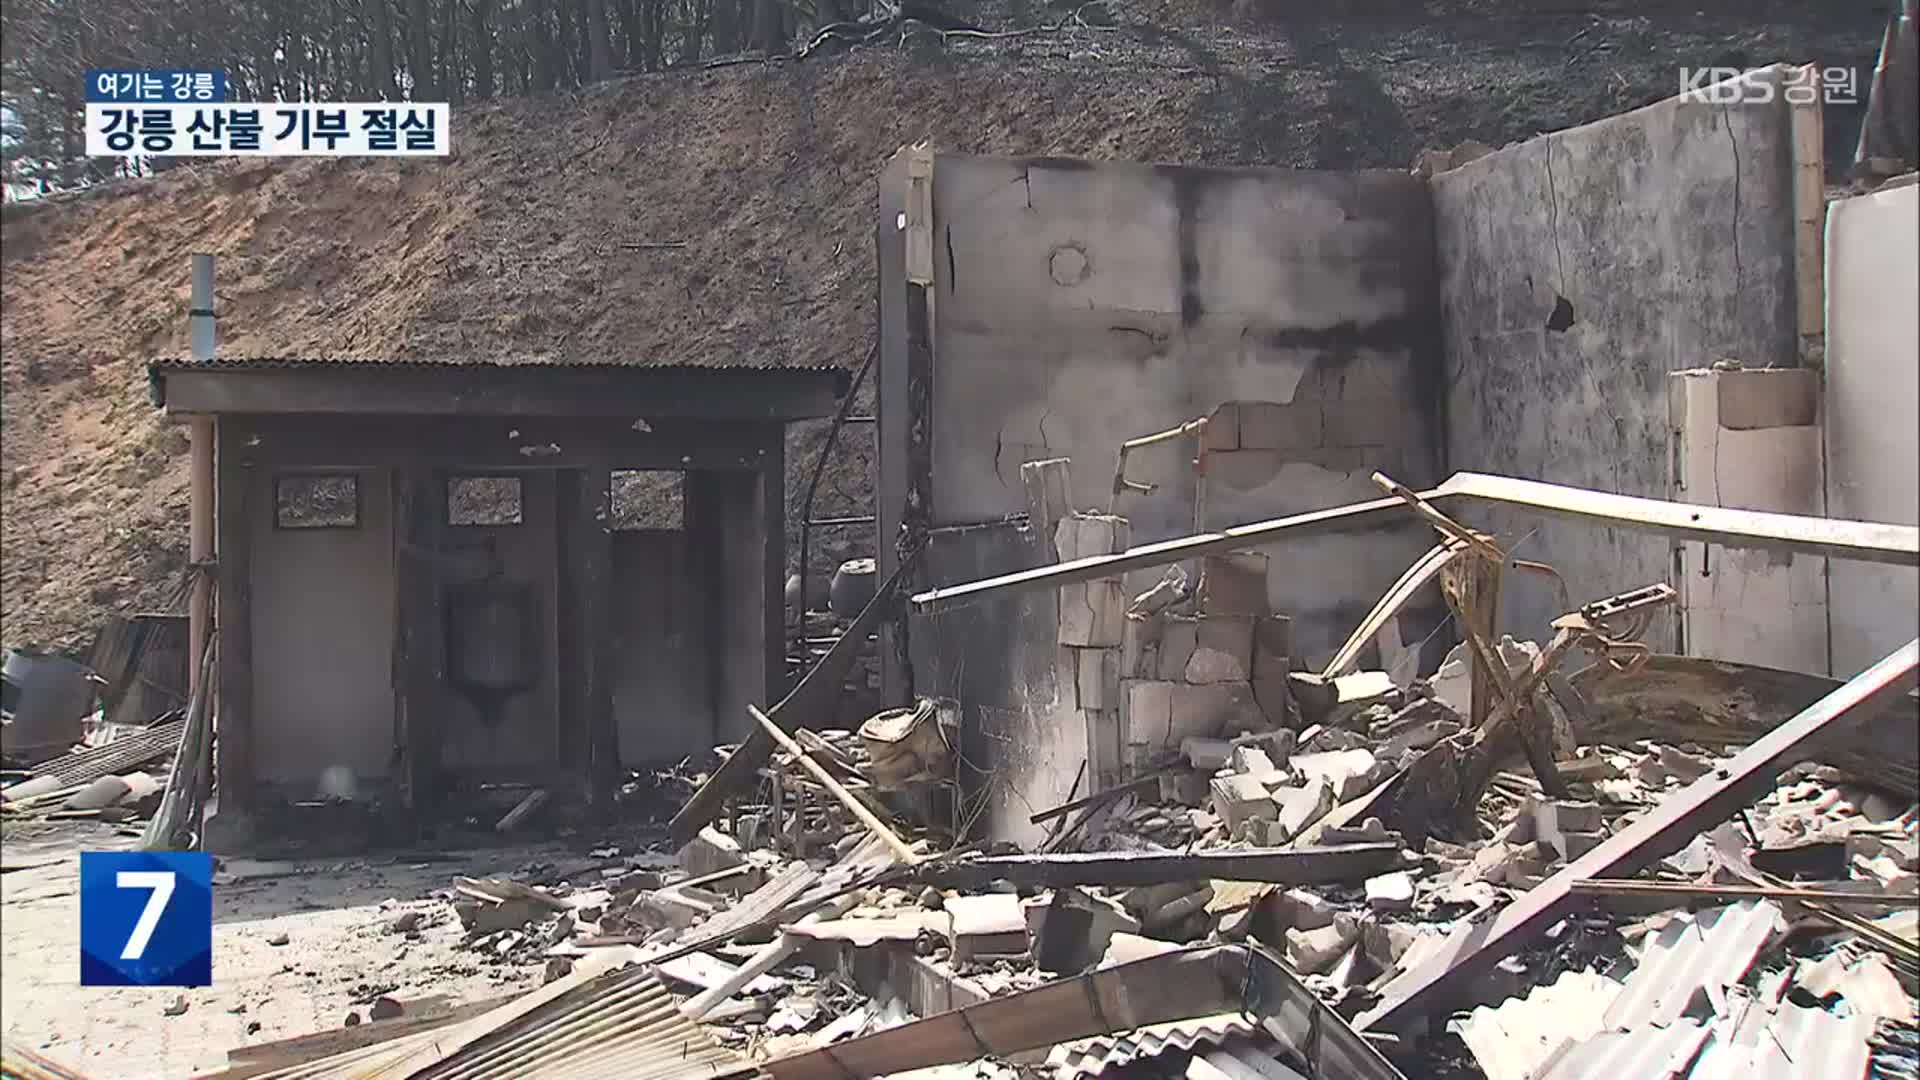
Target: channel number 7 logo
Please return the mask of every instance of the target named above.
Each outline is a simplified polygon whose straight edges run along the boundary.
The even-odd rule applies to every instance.
[[[84,852],[81,856],[81,985],[86,986],[209,986],[211,981],[211,856],[196,852]]]

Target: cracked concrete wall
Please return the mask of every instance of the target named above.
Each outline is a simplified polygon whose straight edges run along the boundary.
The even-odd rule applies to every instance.
[[[1827,353],[1825,379],[1828,512],[1837,517],[1911,525],[1920,524],[1920,498],[1914,479],[1920,472],[1920,444],[1914,419],[1920,412],[1920,332],[1913,299],[1920,290],[1920,256],[1913,239],[1920,230],[1920,185],[1911,185],[1830,203],[1827,222]],[[1850,677],[1920,634],[1920,570],[1831,559],[1829,594],[1833,676]]]
[[[1667,496],[1673,447],[1668,411],[1667,374],[1731,358],[1753,369],[1797,364],[1790,125],[1784,97],[1753,91],[1735,105],[1673,98],[1623,115],[1516,144],[1432,178],[1445,358],[1445,468],[1484,471],[1641,496]],[[1673,577],[1677,545],[1658,536],[1522,516],[1488,515],[1475,519],[1517,545],[1516,556],[1550,562],[1568,575],[1576,603]],[[1544,585],[1513,575],[1503,591],[1504,627],[1514,634],[1543,640],[1559,603]],[[1648,632],[1656,648],[1673,648],[1675,623],[1668,618]],[[1786,68],[1780,65],[1745,76],[1753,85],[1779,87]]]
[[[922,565],[929,585],[1011,572],[1040,558],[1030,537],[1003,527],[943,532],[1024,512],[1023,461],[1071,457],[1074,507],[1107,510],[1121,441],[1176,426],[1233,401],[1272,403],[1271,438],[1213,452],[1202,528],[1222,527],[1379,497],[1368,476],[1376,468],[1417,486],[1437,479],[1439,354],[1429,198],[1421,182],[1397,172],[1335,173],[937,155],[933,171],[929,516],[934,546]],[[995,836],[1026,834],[1025,814],[1068,798],[1087,752],[1084,724],[1066,722],[1055,678],[1054,597],[1049,589],[913,622],[910,635],[915,692],[956,696],[980,730],[968,742],[969,764],[1005,779],[991,807]],[[1296,542],[1272,550],[1271,606],[1291,616],[1300,653],[1324,658],[1431,539],[1413,521],[1374,532]],[[908,402],[908,323],[896,220],[904,214],[905,170],[898,156],[882,180],[882,524],[902,520],[907,480],[887,465],[906,462],[909,424],[884,425],[889,404]],[[1194,532],[1193,440],[1134,453],[1127,473],[1159,488],[1118,502],[1136,545]],[[1137,593],[1159,576],[1157,570],[1127,583]]]

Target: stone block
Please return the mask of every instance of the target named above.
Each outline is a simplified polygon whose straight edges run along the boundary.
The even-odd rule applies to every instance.
[[[1278,808],[1260,779],[1243,775],[1228,775],[1214,778],[1210,785],[1212,808],[1225,824],[1230,833],[1237,834],[1246,821],[1273,821]]]
[[[1409,874],[1403,871],[1396,871],[1367,879],[1364,886],[1366,899],[1372,910],[1383,913],[1404,913],[1412,910],[1415,892],[1413,880]]]
[[[1055,545],[1061,561],[1066,562],[1082,558],[1125,551],[1130,544],[1130,525],[1126,518],[1113,515],[1077,512],[1062,519],[1056,527]]]
[[[1264,782],[1269,777],[1280,772],[1275,764],[1264,750],[1256,746],[1241,744],[1233,747],[1231,766],[1234,773],[1251,776]]]
[[[1268,556],[1260,552],[1236,552],[1221,556],[1203,557],[1197,596],[1198,610],[1204,615],[1264,616],[1270,613],[1268,598]]]
[[[1124,782],[1126,761],[1124,740],[1119,707],[1119,696],[1116,690],[1113,695],[1114,707],[1100,710],[1084,709],[1079,710],[1086,728],[1089,766],[1097,786],[1094,790],[1102,790]]]
[[[1164,620],[1158,617],[1139,618],[1129,615],[1124,622],[1120,661],[1120,678],[1155,678],[1158,674],[1158,659]]]
[[[1195,646],[1183,673],[1184,681],[1195,684],[1245,682],[1251,678],[1253,658],[1254,619],[1245,616],[1204,616],[1197,622]]]
[[[1247,683],[1222,683],[1200,684],[1174,683],[1172,694],[1172,729],[1178,739],[1193,735],[1208,737],[1265,730],[1265,718]]]
[[[1066,585],[1059,588],[1059,624],[1057,641],[1064,645],[1095,648],[1118,647],[1123,645],[1126,603],[1122,583],[1114,578]]]
[[[1333,924],[1313,930],[1290,929],[1285,932],[1286,958],[1289,967],[1299,974],[1318,974],[1332,967],[1357,939],[1360,924],[1352,920],[1338,920]]]
[[[1271,727],[1277,729],[1290,729],[1295,720],[1289,705],[1290,698],[1285,680],[1264,679],[1256,677],[1251,684],[1251,689],[1265,721]]]
[[[742,865],[746,860],[739,843],[711,826],[703,827],[678,853],[677,861],[680,868],[690,877],[701,877]]]
[[[1606,819],[1598,803],[1551,800],[1535,797],[1529,800],[1526,813],[1520,816],[1531,822],[1531,835],[1527,838],[1550,846],[1562,860],[1578,857],[1568,853],[1584,841],[1569,839],[1583,834],[1605,836]]]
[[[1182,681],[1198,642],[1198,620],[1186,617],[1165,617],[1161,626],[1155,677],[1170,681]]]
[[[1344,802],[1365,793],[1367,783],[1378,762],[1370,751],[1362,748],[1295,755],[1290,762],[1290,768],[1303,779],[1326,783],[1338,802]]]
[[[1181,750],[1194,768],[1211,772],[1225,768],[1233,759],[1235,744],[1227,740],[1189,737],[1181,741]]]
[[[1156,680],[1124,680],[1122,684],[1121,723],[1124,742],[1128,744],[1143,744],[1156,748],[1181,743],[1172,734],[1172,702],[1175,683]]]
[[[1243,404],[1240,410],[1239,425],[1239,448],[1249,450],[1300,450],[1317,446],[1321,443],[1323,418],[1319,403],[1310,400],[1285,404],[1265,402]]]
[[[1712,372],[1718,395],[1718,426],[1730,430],[1756,430],[1782,427],[1815,425],[1822,383],[1820,371],[1809,368],[1783,368]],[[1244,408],[1242,414],[1242,437],[1244,441]]]
[[[1255,624],[1253,677],[1256,681],[1269,680],[1285,681],[1290,671],[1290,657],[1292,652],[1291,619],[1284,615],[1270,614],[1262,617]]]
[[[1118,709],[1118,690],[1121,650],[1117,648],[1070,648],[1075,664],[1078,708],[1089,710]]]
[[[1268,836],[1269,844],[1277,845],[1291,841],[1329,812],[1335,804],[1331,788],[1324,781],[1313,781],[1304,786],[1283,788],[1273,793],[1272,799],[1278,810]]]
[[[1282,926],[1289,929],[1314,930],[1333,925],[1337,910],[1331,902],[1317,894],[1301,888],[1295,888],[1269,894],[1275,919]]]
[[[1297,733],[1289,729],[1279,729],[1241,736],[1234,741],[1236,746],[1250,746],[1257,747],[1279,768],[1286,767],[1296,747]]]

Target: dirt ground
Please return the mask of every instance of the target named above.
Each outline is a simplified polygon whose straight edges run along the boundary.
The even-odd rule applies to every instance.
[[[1417,151],[1475,139],[1495,146],[1625,110],[1676,92],[1679,66],[1813,59],[1871,67],[1885,18],[1884,3],[1594,3],[1368,0],[1328,7],[1280,0],[1117,0],[1100,6],[994,1],[949,6],[1011,36],[884,42],[836,55],[615,80],[585,90],[460,110],[451,159],[430,162],[244,161],[192,166],[38,205],[8,207],[0,253],[0,600],[7,644],[82,649],[106,612],[161,604],[186,558],[184,438],[147,404],[143,362],[186,349],[187,254],[217,254],[221,354],[610,359],[631,362],[858,364],[873,343],[873,177],[897,147],[925,138],[944,151],[1330,168],[1406,168]],[[815,509],[825,516],[870,510],[871,432],[850,428]],[[819,423],[794,429],[789,451],[791,521],[822,435]],[[842,530],[817,537],[817,569],[872,550],[872,537]],[[1830,108],[1828,148],[1844,153],[1858,116]]]
[[[339,1028],[351,1012],[367,1020],[371,1001],[383,994],[405,1002],[442,994],[454,1004],[499,997],[539,985],[543,967],[500,961],[460,946],[464,933],[445,895],[456,875],[485,876],[542,863],[590,877],[605,860],[585,860],[564,845],[544,844],[473,851],[278,862],[231,860],[220,865],[214,885],[213,986],[204,989],[78,987],[78,851],[125,849],[134,841],[96,824],[66,821],[10,830],[0,846],[7,870],[0,880],[0,990],[7,1036],[94,1076],[116,1080],[172,1080],[225,1067],[229,1049]],[[409,909],[422,913],[415,936],[390,931],[392,920]],[[184,1014],[166,1015],[180,995],[187,1001]]]

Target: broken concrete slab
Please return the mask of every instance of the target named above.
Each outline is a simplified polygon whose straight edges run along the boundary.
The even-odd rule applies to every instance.
[[[1364,884],[1365,896],[1370,908],[1376,912],[1385,913],[1404,913],[1412,910],[1415,893],[1413,878],[1403,870],[1369,878]]]
[[[1365,748],[1293,755],[1289,762],[1289,769],[1307,781],[1321,781],[1330,787],[1337,802],[1346,802],[1361,795],[1374,784],[1373,771],[1378,763],[1375,756]]]
[[[974,956],[1024,954],[1028,948],[1026,918],[1017,895],[1012,893],[989,893],[981,895],[950,896],[945,899],[944,910],[948,916],[945,931],[953,946],[955,958],[963,960]]]
[[[1273,844],[1286,843],[1299,836],[1333,809],[1335,801],[1331,788],[1325,781],[1316,779],[1303,786],[1282,788],[1274,792],[1271,799],[1277,811],[1268,834],[1268,843]]]
[[[705,826],[678,852],[677,861],[680,868],[691,877],[704,877],[743,865],[747,860],[738,842],[711,826]]]
[[[1232,774],[1214,778],[1211,783],[1211,803],[1213,810],[1221,819],[1231,835],[1239,835],[1244,824],[1251,821],[1271,821],[1276,818],[1278,809],[1262,778],[1241,774]]]

